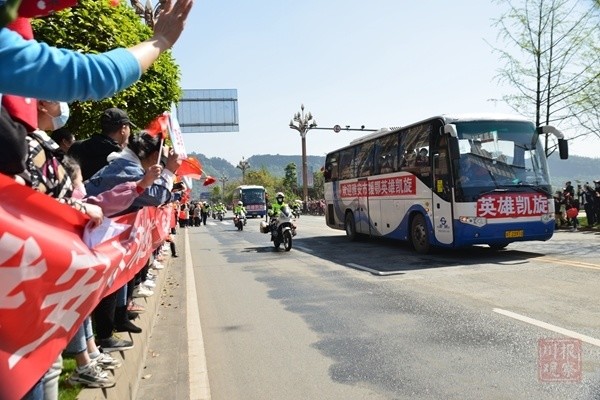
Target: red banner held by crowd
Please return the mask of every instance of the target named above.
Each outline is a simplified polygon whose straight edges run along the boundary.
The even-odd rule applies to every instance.
[[[19,399],[36,383],[62,351],[83,321],[103,297],[124,285],[144,266],[153,249],[159,246],[167,235],[172,223],[172,207],[162,208],[147,207],[137,212],[105,220],[100,227],[92,230],[87,225],[88,219],[84,215],[46,195],[34,191],[0,174],[0,399]],[[83,239],[88,243],[96,243],[90,248]]]

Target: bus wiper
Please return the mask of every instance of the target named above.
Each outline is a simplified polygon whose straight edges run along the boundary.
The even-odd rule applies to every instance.
[[[480,193],[479,196],[483,196],[486,195],[500,192],[503,193],[508,191],[508,189],[504,188],[497,188],[484,192]]]
[[[503,186],[511,188],[530,188],[540,193],[542,193],[548,195],[552,195],[552,193],[542,187],[538,185],[528,183],[524,182],[520,182],[519,184],[511,185],[503,185]]]

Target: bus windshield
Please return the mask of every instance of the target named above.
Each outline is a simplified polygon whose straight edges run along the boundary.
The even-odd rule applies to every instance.
[[[545,153],[533,124],[529,122],[517,121],[472,121],[456,123],[459,142],[460,157],[454,161],[454,177],[457,188],[457,201],[475,201],[480,194],[496,191],[516,190],[531,191],[539,191],[549,194],[551,189]]]
[[[242,191],[242,200],[245,205],[254,204],[261,204],[265,202],[264,189],[260,188],[252,189],[247,188]]]

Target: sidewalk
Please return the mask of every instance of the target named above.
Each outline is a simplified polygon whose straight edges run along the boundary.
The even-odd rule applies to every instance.
[[[192,275],[191,284],[194,285],[191,257],[189,250],[187,234],[184,229],[178,229],[178,234],[174,236],[179,257],[173,258],[168,255],[163,263],[165,268],[159,271],[154,296],[135,300],[146,308],[146,312],[133,322],[143,329],[142,333],[131,335],[135,348],[126,351],[110,353],[112,356],[123,361],[121,368],[115,370],[116,387],[106,389],[83,388],[77,400],[133,400],[137,399],[204,400],[211,399],[207,386],[206,393],[197,394],[198,388],[202,388],[204,382],[198,382],[198,370],[206,372],[206,368],[202,343],[199,365],[191,366],[190,361],[191,357],[188,342],[188,330],[189,324],[186,283],[190,271]],[[190,306],[197,312],[196,295],[191,298]],[[190,380],[190,369],[195,371]]]

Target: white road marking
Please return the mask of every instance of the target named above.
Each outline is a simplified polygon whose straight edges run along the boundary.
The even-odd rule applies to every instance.
[[[397,274],[404,274],[404,272],[398,271],[380,271],[363,266],[358,264],[352,263],[351,263],[346,264],[352,268],[354,268],[360,270],[366,271],[376,275],[383,276],[385,276]]]
[[[581,341],[600,347],[600,340],[592,337],[581,334],[580,333],[563,328],[528,317],[509,311],[497,308],[494,308],[493,311],[511,318],[536,326],[570,337],[581,340]]]
[[[197,301],[197,297],[192,256],[190,247],[188,230],[185,230],[185,248],[186,278],[187,310],[186,314],[187,322],[188,350],[189,386],[189,398],[193,400],[211,400],[211,395],[207,369],[207,365],[202,332]]]

